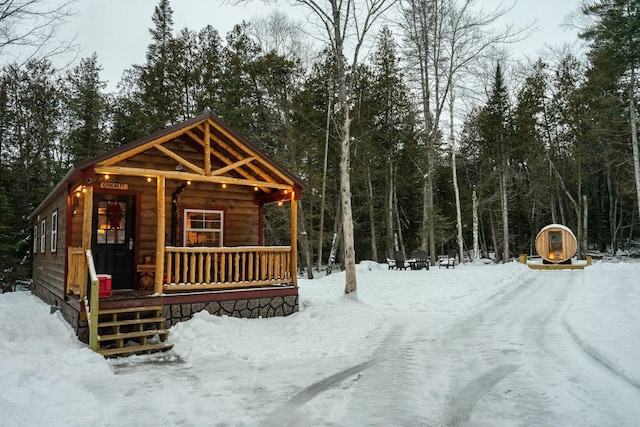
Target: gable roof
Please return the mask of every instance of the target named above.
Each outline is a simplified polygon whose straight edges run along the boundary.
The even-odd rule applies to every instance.
[[[296,189],[296,197],[305,186],[302,182],[279,165],[256,146],[245,139],[221,119],[209,111],[205,111],[200,115],[141,138],[79,163],[72,168],[58,185],[33,212],[32,216],[38,213],[49,200],[68,186],[80,180],[88,169],[103,174],[139,176],[163,176],[168,178],[249,186],[258,188],[260,195],[256,198],[266,203],[278,199],[278,194],[285,194],[290,190]],[[135,160],[137,156],[146,153],[161,154],[171,159],[169,163],[150,169]],[[175,147],[185,147],[194,155],[187,160]]]

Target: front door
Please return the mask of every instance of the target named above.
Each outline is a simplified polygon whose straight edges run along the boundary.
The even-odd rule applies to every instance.
[[[97,274],[110,274],[112,278],[112,289],[131,289],[135,286],[133,282],[134,250],[134,216],[135,196],[120,195],[96,194],[94,200],[92,250]]]

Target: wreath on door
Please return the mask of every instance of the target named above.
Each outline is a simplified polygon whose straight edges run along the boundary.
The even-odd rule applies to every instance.
[[[122,213],[122,209],[117,201],[109,203],[106,210],[108,227],[112,230],[116,230],[120,228],[120,222],[123,215]]]

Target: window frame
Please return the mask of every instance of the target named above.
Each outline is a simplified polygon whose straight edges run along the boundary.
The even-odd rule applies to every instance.
[[[183,246],[187,246],[187,233],[195,231],[217,233],[219,233],[219,247],[224,247],[225,210],[221,209],[213,209],[191,208],[185,208],[183,211],[183,219],[182,224],[183,228],[182,237]],[[220,215],[220,229],[198,228],[191,228],[187,227],[187,223],[190,213],[200,213],[205,214],[212,213]]]
[[[37,222],[34,226],[33,233],[33,252],[35,255],[38,251],[38,225]]]
[[[46,218],[43,218],[41,222],[40,246],[40,253],[45,253],[46,249]]]
[[[51,240],[50,249],[52,253],[56,253],[57,251],[58,226],[58,212],[57,210],[51,213]]]

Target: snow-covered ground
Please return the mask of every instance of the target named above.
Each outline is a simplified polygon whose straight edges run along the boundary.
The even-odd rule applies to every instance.
[[[451,269],[388,271],[385,265],[365,261],[358,265],[358,301],[343,298],[344,274],[338,273],[316,280],[300,280],[300,312],[286,318],[256,319],[222,318],[199,312],[192,320],[172,327],[169,340],[175,344],[170,353],[105,360],[77,341],[68,323],[28,292],[0,294],[0,426],[371,426],[535,426],[640,426],[640,262],[597,262],[583,271],[535,271],[515,262],[504,265],[466,265]]]

